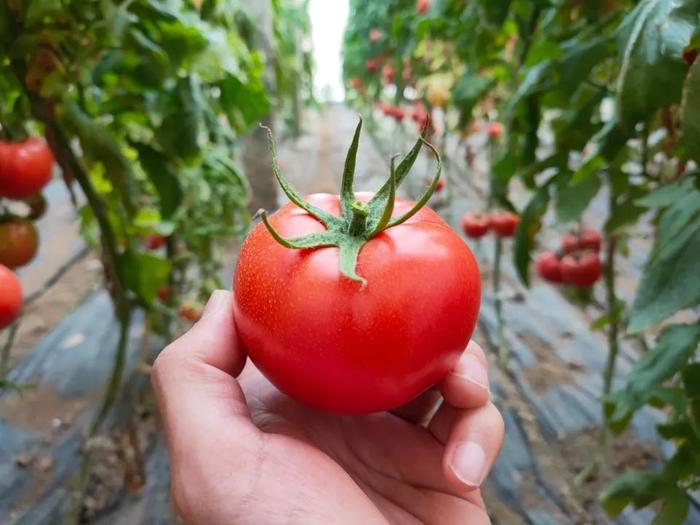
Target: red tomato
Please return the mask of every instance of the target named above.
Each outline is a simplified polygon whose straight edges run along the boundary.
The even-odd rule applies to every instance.
[[[520,217],[513,213],[506,211],[499,211],[492,214],[490,224],[492,230],[500,237],[511,237],[513,236],[520,221]]]
[[[0,224],[0,264],[7,266],[10,268],[16,268],[24,265],[31,261],[36,254],[38,247],[38,234],[36,229],[30,221],[23,219],[18,219],[8,222]]]
[[[564,282],[561,267],[561,262],[557,253],[553,251],[545,251],[538,256],[536,262],[536,269],[539,276],[546,281],[554,283],[560,283]]]
[[[583,288],[592,286],[602,276],[603,267],[600,259],[597,253],[588,251],[589,252],[578,253],[567,255],[561,260],[561,271],[564,281],[579,287]]]
[[[430,7],[430,0],[417,0],[416,5],[416,10],[418,14],[425,14],[428,10]]]
[[[392,84],[394,81],[395,73],[394,68],[392,64],[386,64],[382,70],[382,79],[385,84]]]
[[[178,311],[178,315],[183,319],[191,322],[195,322],[199,320],[203,312],[203,308],[201,304],[195,301],[187,301],[179,306]]]
[[[367,59],[365,64],[368,72],[374,72],[381,66],[383,62],[383,58],[381,57],[377,57],[373,58]]]
[[[503,133],[503,125],[499,122],[496,121],[489,124],[487,129],[487,133],[490,138],[494,138],[496,139],[500,137]]]
[[[156,234],[149,234],[146,238],[144,243],[148,249],[153,250],[159,249],[166,244],[166,239],[164,236]]]
[[[372,43],[373,42],[379,41],[383,36],[383,32],[380,30],[375,28],[371,30],[370,31],[369,35],[369,39]]]
[[[682,57],[685,62],[689,65],[692,65],[696,59],[698,55],[698,50],[694,49],[687,49],[683,51]]]
[[[19,316],[23,301],[23,295],[20,282],[16,274],[4,265],[0,265],[0,330],[11,324]]]
[[[358,91],[364,91],[365,86],[364,85],[363,81],[358,77],[355,77],[351,78],[350,82],[353,88]]]
[[[405,223],[385,230],[366,243],[359,254],[357,271],[368,283],[364,286],[339,274],[339,251],[337,247],[292,250],[279,245],[261,223],[255,227],[242,246],[234,278],[234,317],[240,340],[247,354],[272,383],[291,397],[313,406],[342,413],[363,413],[386,410],[404,404],[440,380],[452,369],[468,342],[478,316],[481,284],[478,266],[470,250],[436,213],[424,207]],[[325,230],[320,222],[293,204],[286,204],[269,219],[281,235],[294,237]],[[333,214],[339,215],[339,196],[327,194],[308,196],[309,202]],[[397,199],[394,216],[405,213],[414,203]],[[367,200],[370,194],[357,193],[356,198]]]
[[[41,191],[51,179],[54,160],[50,149],[44,140],[36,137],[32,137],[23,142],[13,143],[0,143],[0,196],[16,199],[23,199]]]
[[[471,211],[465,213],[462,218],[462,227],[464,232],[467,237],[475,239],[483,237],[489,230],[491,226],[490,218],[487,214]]]
[[[446,179],[442,178],[439,178],[438,180],[434,191],[436,192],[440,192],[445,188],[447,184]],[[428,186],[432,183],[432,179],[428,179]]]
[[[166,286],[161,286],[157,291],[157,296],[160,301],[164,302],[168,300],[169,296],[169,288]]]
[[[600,232],[594,228],[588,227],[583,227],[579,237],[574,234],[566,234],[562,239],[562,251],[565,253],[570,253],[581,250],[590,250],[596,252],[596,253],[600,251],[602,242]]]

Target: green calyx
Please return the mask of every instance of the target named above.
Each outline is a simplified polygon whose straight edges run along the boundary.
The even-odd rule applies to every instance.
[[[441,173],[441,163],[440,156],[436,149],[424,139],[425,129],[412,148],[396,166],[396,155],[391,160],[390,177],[367,203],[355,198],[353,186],[357,153],[362,125],[360,117],[345,163],[340,194],[340,216],[335,216],[306,201],[293,190],[281,173],[271,130],[263,126],[267,131],[274,173],[282,189],[290,201],[314,217],[326,227],[326,231],[293,238],[286,238],[279,234],[270,223],[264,209],[258,212],[264,225],[275,240],[282,245],[291,249],[309,249],[336,245],[339,249],[339,269],[342,274],[352,280],[366,284],[366,280],[357,274],[356,269],[358,255],[364,244],[384,230],[401,224],[417,213],[427,202],[435,190]],[[412,208],[401,216],[392,218],[395,202],[396,190],[405,179],[424,144],[433,153],[437,161],[437,170],[429,186]]]

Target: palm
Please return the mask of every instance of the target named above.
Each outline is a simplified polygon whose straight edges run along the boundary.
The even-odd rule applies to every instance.
[[[257,464],[260,471],[248,473],[264,486],[251,488],[275,493],[280,512],[301,512],[318,516],[320,522],[331,515],[337,523],[340,516],[350,516],[350,522],[359,524],[358,514],[346,513],[349,507],[362,515],[375,517],[377,522],[388,521],[392,523],[488,523],[479,491],[458,492],[447,483],[442,468],[444,446],[429,430],[388,413],[354,417],[333,415],[303,406],[278,391],[255,369],[249,365],[240,380],[247,399],[253,421],[268,437],[265,448],[259,452],[265,456]]]

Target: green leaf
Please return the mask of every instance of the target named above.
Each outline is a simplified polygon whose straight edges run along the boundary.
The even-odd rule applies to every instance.
[[[605,163],[601,157],[594,156],[582,165],[572,176],[560,179],[557,184],[557,194],[555,210],[558,222],[565,223],[578,219],[589,204],[599,191],[602,184],[598,171],[604,167]]]
[[[688,512],[689,506],[689,498],[683,490],[674,487],[666,490],[663,499],[664,502],[660,512],[656,516],[651,525],[680,525],[684,522]]]
[[[141,253],[135,254],[129,250],[120,257],[119,263],[122,271],[122,275],[127,288],[139,297],[145,304],[150,305],[156,300],[158,289],[167,285],[171,269],[171,264],[168,260],[149,253]]]
[[[64,8],[62,4],[61,0],[31,0],[26,8],[25,15],[25,22],[28,27],[41,22],[46,17],[50,17],[61,13]]]
[[[604,487],[600,497],[602,507],[611,518],[618,516],[628,505],[633,504],[637,507],[643,506],[656,500],[659,495],[659,489],[663,488],[663,481],[659,475],[651,472],[628,472],[616,478]]]
[[[688,402],[687,408],[691,426],[695,433],[696,439],[700,440],[700,363],[696,362],[686,367],[682,373],[683,385]]]
[[[695,192],[688,194],[675,205],[669,208],[662,214],[659,225],[657,242],[647,261],[632,309],[629,327],[629,332],[638,332],[663,320],[680,310],[697,305],[700,301],[700,282],[697,262],[700,258],[700,199]]]
[[[135,144],[134,147],[138,152],[141,165],[158,193],[159,199],[160,212],[163,219],[170,219],[178,209],[182,201],[183,193],[181,186],[176,174],[171,168],[166,156],[149,146],[144,144]]]
[[[202,97],[198,80],[193,76],[189,76],[180,80],[174,94],[173,106],[164,119],[161,127],[158,131],[157,136],[159,143],[165,152],[172,157],[190,160],[196,157],[200,152],[199,133],[203,111]]]
[[[605,404],[612,409],[608,419],[609,425],[614,431],[619,432],[625,427],[634,412],[649,401],[655,388],[680,371],[695,352],[700,341],[700,325],[680,325],[670,325],[664,329],[657,340],[655,347],[636,362],[628,376],[626,385],[607,399]]]
[[[525,285],[529,285],[529,268],[531,259],[530,254],[535,246],[537,234],[541,228],[542,218],[546,211],[549,203],[550,198],[548,184],[538,190],[527,205],[521,216],[521,221],[516,232],[514,252],[514,262],[520,278]]]
[[[690,157],[698,163],[700,163],[700,60],[696,59],[692,65],[684,84],[680,114],[681,122],[682,140],[686,147]]]
[[[687,176],[673,183],[664,186],[654,191],[635,201],[638,205],[653,208],[660,208],[669,206],[675,203],[691,192],[696,191],[694,181],[692,177]]]
[[[220,84],[221,94],[220,98],[222,107],[232,127],[238,131],[243,132],[249,130],[251,126],[255,125],[269,113],[270,107],[265,88],[260,78],[254,81],[243,82],[236,77],[228,74]]]
[[[452,89],[451,95],[454,105],[459,109],[460,115],[460,123],[463,125],[470,121],[472,117],[472,110],[486,92],[491,88],[494,83],[493,79],[487,78],[482,75],[474,74],[467,70],[457,81]]]
[[[561,45],[566,52],[557,67],[560,78],[560,86],[565,96],[571,96],[590,75],[595,66],[614,53],[614,42],[608,35],[600,35],[590,40],[581,42],[578,38]]]
[[[697,14],[700,10],[700,0],[643,0],[625,18],[618,31],[621,67],[617,82],[617,100],[618,114],[622,121],[633,123],[647,118],[658,108],[679,101],[682,87],[687,68],[681,58],[684,47],[688,44],[697,21]]]

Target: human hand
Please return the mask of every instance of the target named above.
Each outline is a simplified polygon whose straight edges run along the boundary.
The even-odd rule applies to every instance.
[[[172,492],[175,505],[187,523],[260,525],[269,524],[457,524],[480,525],[490,523],[478,488],[494,463],[503,441],[503,420],[489,400],[487,366],[483,351],[472,341],[453,372],[432,390],[393,413],[347,416],[324,412],[299,404],[276,389],[247,359],[238,343],[232,316],[232,294],[219,290],[212,295],[202,317],[192,329],[161,352],[154,365],[152,380],[168,441],[172,476]],[[434,411],[441,394],[445,401]]]

